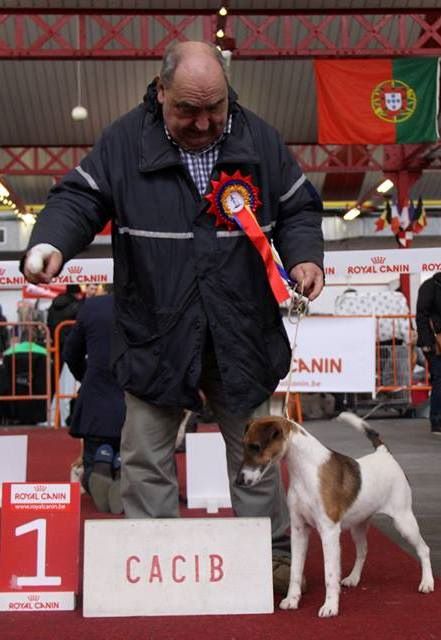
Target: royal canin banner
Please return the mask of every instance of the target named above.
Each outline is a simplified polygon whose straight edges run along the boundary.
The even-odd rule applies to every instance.
[[[64,286],[72,284],[78,284],[83,285],[91,283],[104,284],[113,282],[113,261],[110,257],[105,259],[74,259],[66,263],[59,275],[51,281],[51,285],[57,286],[58,285]],[[24,287],[28,284],[22,273],[19,270],[19,261],[0,261],[0,288],[19,288]]]
[[[345,251],[326,252],[324,262],[326,279],[329,283],[334,278],[346,278],[356,282],[356,277],[371,274],[395,275],[415,273],[433,274],[441,270],[441,255],[432,248],[408,249]],[[113,261],[110,257],[103,259],[74,259],[67,262],[61,273],[51,281],[53,285],[83,284],[92,283],[104,284],[113,282]],[[19,261],[0,261],[0,288],[20,288],[26,286],[27,282],[19,270]]]
[[[326,392],[375,393],[375,340],[376,322],[374,317],[351,317],[308,316],[303,318],[296,337],[296,325],[284,318],[284,322],[291,344],[296,344],[291,365],[291,372],[285,379],[280,381],[277,391],[284,392],[288,389],[295,392]]]
[[[408,249],[345,251],[326,252],[324,261],[326,281],[332,281],[332,277],[347,278],[356,283],[356,276],[383,275],[393,275],[398,276],[402,274],[433,274],[441,270],[441,253],[433,248],[425,248],[423,249]]]

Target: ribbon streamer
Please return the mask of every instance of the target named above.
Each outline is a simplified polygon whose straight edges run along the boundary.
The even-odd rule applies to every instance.
[[[208,212],[216,215],[216,226],[226,225],[228,229],[233,229],[238,225],[244,232],[256,248],[263,260],[271,288],[276,299],[279,304],[291,297],[284,282],[293,283],[276,256],[267,238],[263,232],[255,216],[255,212],[261,203],[258,196],[258,188],[253,185],[249,176],[244,176],[237,170],[232,176],[221,172],[219,181],[211,180],[212,192],[204,197],[211,203]]]

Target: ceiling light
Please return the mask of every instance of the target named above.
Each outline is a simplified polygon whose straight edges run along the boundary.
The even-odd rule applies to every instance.
[[[224,29],[219,29],[216,33],[216,37],[220,38],[220,39],[224,37],[225,35],[225,34],[223,30]]]
[[[232,53],[230,50],[226,49],[221,51],[223,59],[224,59],[226,68],[228,70],[230,66],[231,63]]]
[[[77,105],[77,106],[72,109],[71,116],[73,120],[78,121],[84,120],[88,117],[88,113],[86,108],[80,104]]]
[[[71,116],[74,121],[80,121],[85,120],[88,116],[88,112],[86,108],[82,105],[81,77],[81,62],[77,61],[76,75],[77,85],[77,105],[73,108],[71,112]],[[77,36],[77,42],[78,48],[80,48],[79,33],[78,31]]]
[[[21,220],[27,225],[34,225],[36,220],[34,215],[30,213],[25,213],[20,215]]]
[[[221,16],[226,16],[228,12],[227,8],[224,6],[223,6],[219,9],[218,14]]]
[[[357,207],[354,207],[347,211],[343,217],[344,220],[349,221],[353,220],[361,214],[361,209]]]
[[[10,192],[6,188],[0,181],[0,196],[7,198],[10,194]]]
[[[395,186],[394,185],[393,181],[389,179],[385,179],[376,189],[377,192],[382,194],[386,193]]]

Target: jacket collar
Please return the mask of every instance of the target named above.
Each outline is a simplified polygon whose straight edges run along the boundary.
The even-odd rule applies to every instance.
[[[157,100],[156,79],[148,87],[144,99],[144,116],[142,122],[140,141],[139,168],[141,172],[150,172],[173,166],[182,165],[178,148],[166,137],[161,107]],[[256,151],[249,124],[245,118],[242,110],[237,103],[237,94],[229,87],[229,110],[233,115],[232,129],[222,144],[218,164],[259,164],[259,159]]]
[[[441,272],[437,272],[439,273],[434,274],[433,279],[437,286],[441,287]]]

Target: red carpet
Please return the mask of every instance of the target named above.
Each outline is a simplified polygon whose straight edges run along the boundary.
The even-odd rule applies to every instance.
[[[0,613],[0,640],[49,640],[62,638],[66,640],[190,640],[197,638],[212,640],[434,640],[441,639],[441,581],[437,580],[435,593],[423,595],[417,592],[420,575],[418,563],[372,527],[369,537],[369,554],[361,584],[358,588],[342,591],[340,616],[329,619],[319,619],[316,614],[324,596],[321,548],[317,536],[312,536],[307,563],[308,592],[303,596],[300,610],[284,612],[277,610],[271,615],[180,617],[112,618],[83,619],[81,611],[81,600],[75,612],[15,613]],[[67,481],[69,476],[69,464],[79,453],[78,442],[70,438],[65,430],[34,429],[25,431],[30,434],[29,481]],[[343,571],[347,572],[352,564],[353,548],[349,536],[343,535]],[[101,517],[95,512],[90,497],[82,496],[83,517],[91,518]],[[182,509],[185,516],[206,516],[204,511]],[[15,429],[2,429],[0,433],[9,434],[25,432]],[[183,457],[180,453],[179,468],[182,477]]]

